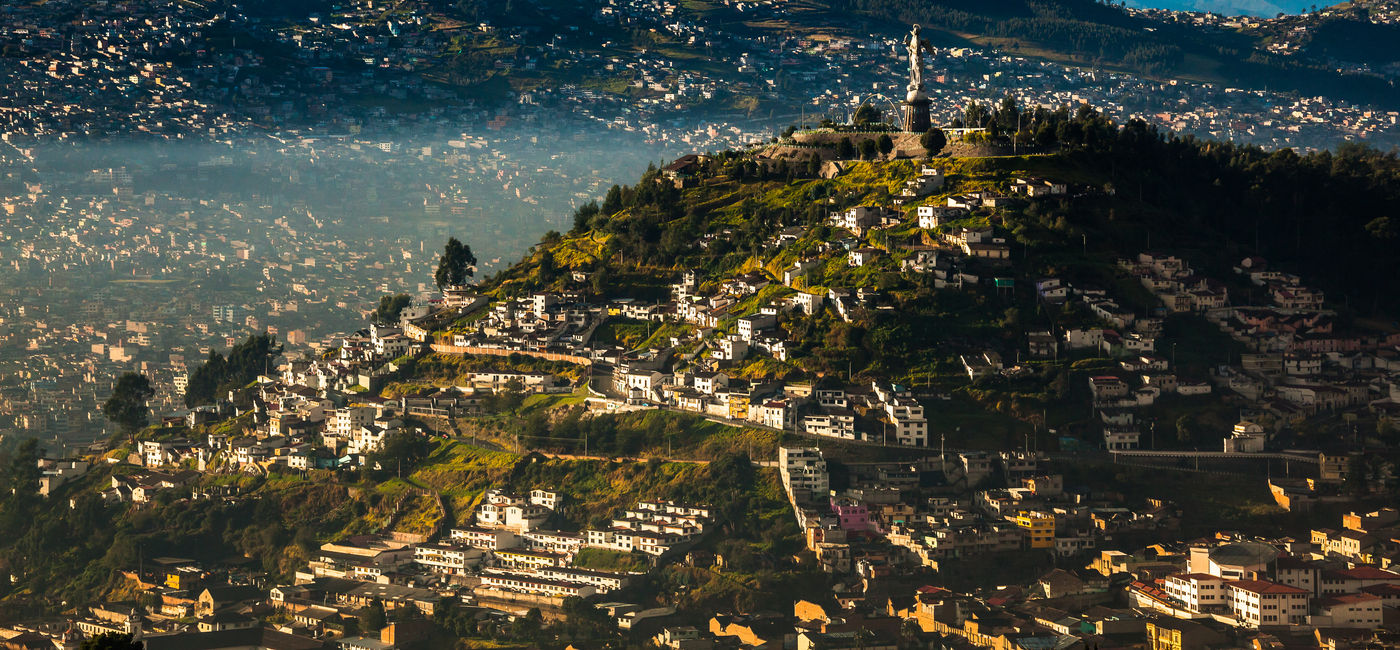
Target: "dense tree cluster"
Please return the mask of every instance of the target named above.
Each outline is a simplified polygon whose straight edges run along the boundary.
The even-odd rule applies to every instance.
[[[1400,313],[1400,297],[1383,283],[1366,279],[1389,277],[1400,270],[1400,249],[1395,246],[1394,210],[1400,203],[1400,157],[1348,142],[1335,150],[1298,154],[1291,150],[1266,151],[1257,147],[1166,134],[1138,119],[1119,127],[1084,107],[1075,118],[1055,124],[1055,140],[1072,150],[1065,164],[1089,167],[1106,176],[1133,207],[1129,212],[1101,213],[1099,223],[1089,224],[1122,248],[1143,248],[1150,244],[1183,246],[1201,250],[1201,262],[1212,274],[1223,275],[1244,255],[1259,255],[1325,289],[1340,303],[1349,298],[1353,308],[1390,314]]]
[[[425,436],[415,433],[403,431],[387,436],[378,450],[370,455],[368,466],[373,468],[379,478],[384,479],[396,476],[403,476],[411,472],[428,455],[431,445]]]
[[[402,312],[411,302],[411,295],[402,294],[387,294],[381,297],[378,307],[371,315],[371,322],[388,325],[397,323]]]
[[[102,410],[105,417],[126,432],[132,432],[147,425],[149,412],[147,401],[155,394],[149,378],[139,373],[127,372],[122,375],[115,384],[112,395],[103,403]]]
[[[227,356],[212,350],[204,364],[190,374],[184,402],[190,407],[215,402],[231,389],[243,387],[256,379],[258,375],[269,371],[272,360],[281,354],[282,348],[271,333],[252,336],[230,349]]]

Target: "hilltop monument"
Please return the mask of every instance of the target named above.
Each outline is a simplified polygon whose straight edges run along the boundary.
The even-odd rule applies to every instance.
[[[904,42],[908,54],[909,76],[906,99],[903,106],[905,131],[923,133],[931,127],[930,108],[931,102],[924,91],[923,72],[923,54],[929,50],[928,44],[920,38],[920,26],[915,24]]]

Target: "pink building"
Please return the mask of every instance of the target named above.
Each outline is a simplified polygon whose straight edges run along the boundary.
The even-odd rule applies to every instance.
[[[838,520],[838,525],[842,530],[851,531],[872,531],[876,529],[870,520],[868,509],[865,505],[853,499],[846,498],[832,499],[831,504],[832,510]]]

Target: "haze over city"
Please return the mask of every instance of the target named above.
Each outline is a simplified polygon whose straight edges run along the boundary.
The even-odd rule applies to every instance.
[[[0,6],[0,494],[0,649],[867,648],[1380,650],[1400,645],[1400,504],[1396,504],[1400,401],[1400,229],[1400,6],[1391,0],[1298,6],[1255,0],[1139,4],[1082,0],[909,3],[898,0],[297,0],[22,0]]]

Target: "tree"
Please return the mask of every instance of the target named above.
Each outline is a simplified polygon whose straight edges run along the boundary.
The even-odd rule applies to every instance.
[[[80,650],[140,650],[144,649],[144,643],[133,639],[132,635],[113,632],[107,632],[84,640],[80,646]]]
[[[1381,216],[1373,219],[1365,224],[1364,228],[1370,235],[1378,239],[1385,240],[1395,239],[1397,236],[1397,228],[1390,218],[1385,216]]]
[[[609,287],[609,278],[606,266],[601,266],[594,271],[589,279],[592,291],[596,294],[603,295]]]
[[[863,104],[855,112],[853,118],[853,123],[858,126],[863,126],[879,122],[881,118],[881,111],[870,104]]]
[[[385,437],[379,450],[372,455],[372,461],[378,463],[382,471],[392,472],[398,474],[404,471],[410,471],[423,459],[428,455],[429,447],[428,439],[420,434],[402,431]]]
[[[148,377],[138,373],[126,372],[119,378],[110,397],[104,402],[102,410],[105,417],[126,432],[133,432],[147,425],[149,409],[146,402],[155,394]]]
[[[623,209],[623,192],[620,186],[615,184],[608,190],[601,208],[602,214],[606,216],[610,216]]]
[[[1364,456],[1357,454],[1349,458],[1346,472],[1343,478],[1344,489],[1350,494],[1358,496],[1368,493],[1367,470]]]
[[[1001,324],[1003,328],[1012,329],[1018,328],[1021,320],[1020,310],[1013,306],[1006,309]]]
[[[0,462],[0,501],[5,507],[0,509],[7,515],[18,514],[26,503],[37,497],[39,481],[43,475],[37,464],[44,452],[35,438],[26,438],[12,451],[4,455]]]
[[[877,152],[877,146],[874,140],[868,139],[863,139],[859,146],[861,158],[866,160],[873,159]]]
[[[383,605],[378,599],[374,599],[359,615],[359,627],[363,632],[372,634],[377,633],[385,627],[387,618]]]
[[[1190,443],[1194,436],[1193,427],[1193,417],[1189,414],[1183,414],[1176,420],[1176,435],[1179,442],[1184,443]]]
[[[838,144],[836,148],[836,155],[838,159],[847,160],[854,158],[856,153],[855,146],[849,137],[844,137]]]
[[[947,142],[946,136],[940,128],[933,127],[921,135],[920,141],[930,157],[936,155],[946,146]]]
[[[407,294],[387,294],[381,297],[379,305],[375,312],[371,315],[371,320],[377,323],[386,325],[397,323],[401,313],[411,302],[411,297]]]
[[[576,233],[580,233],[588,229],[593,219],[599,215],[600,211],[600,207],[596,201],[591,201],[578,207],[574,214],[573,227],[572,232]]]
[[[435,282],[439,289],[451,286],[463,285],[474,274],[474,270],[477,260],[469,247],[454,237],[450,237],[441,256],[435,276]]]
[[[880,153],[886,156],[890,154],[894,147],[892,140],[888,134],[881,134],[877,142],[877,146]]]
[[[245,386],[269,368],[271,360],[281,354],[282,349],[271,334],[254,335],[230,349],[227,358],[216,351],[211,351],[206,362],[190,374],[185,396],[186,407],[215,402],[226,391]]]

